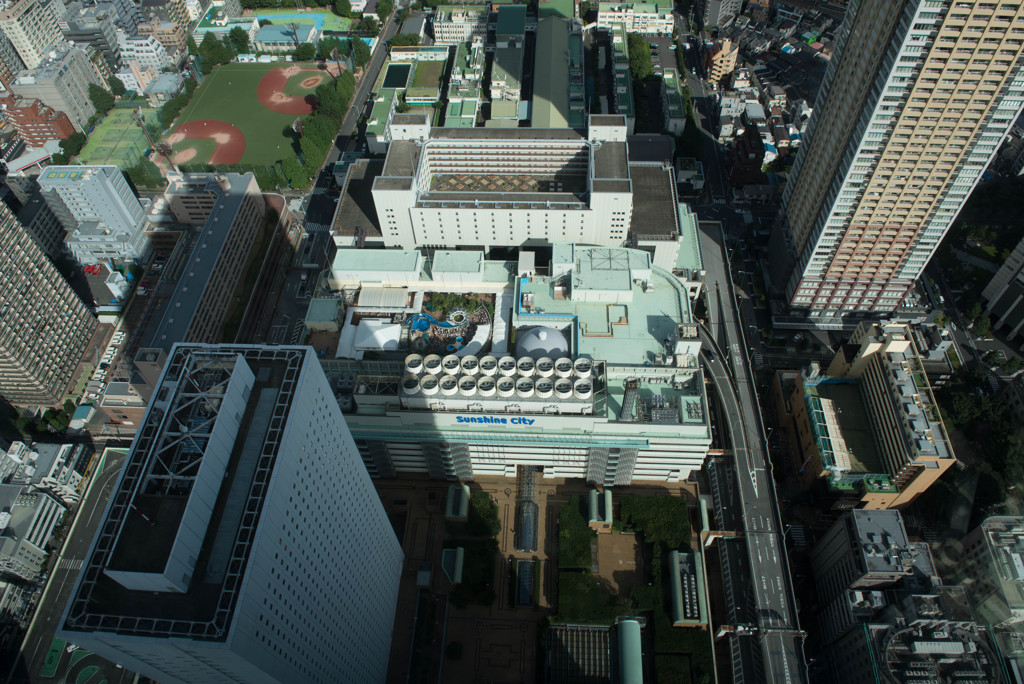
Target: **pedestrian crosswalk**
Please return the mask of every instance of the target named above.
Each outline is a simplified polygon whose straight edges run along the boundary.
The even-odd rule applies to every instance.
[[[312,233],[319,232],[330,232],[330,225],[311,221],[307,221],[305,224],[305,230]]]
[[[64,558],[59,561],[57,568],[60,569],[67,569],[76,570],[81,568],[83,564],[83,559],[70,559]]]

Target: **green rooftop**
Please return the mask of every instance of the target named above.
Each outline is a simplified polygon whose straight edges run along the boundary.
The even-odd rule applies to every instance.
[[[525,36],[526,28],[526,5],[504,5],[498,9],[496,24],[496,36]]]
[[[673,119],[686,119],[685,100],[682,91],[678,71],[670,68],[664,70],[663,81],[665,86],[667,98],[667,112],[669,117]]]
[[[539,18],[542,19],[549,17],[573,18],[574,14],[574,4],[573,0],[541,0],[539,4]]]
[[[686,203],[678,203],[679,210],[680,244],[675,269],[692,271],[704,269],[699,243],[698,224],[698,217]]]
[[[420,271],[421,255],[417,250],[355,249],[340,249],[337,253],[332,264],[332,269],[336,271],[389,271],[399,273],[408,273]]]

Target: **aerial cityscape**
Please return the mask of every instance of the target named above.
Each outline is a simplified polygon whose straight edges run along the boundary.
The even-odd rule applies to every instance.
[[[1024,2],[991,0],[677,0],[673,3],[547,0],[0,0],[0,684],[391,683],[663,684],[984,682],[1024,684]]]

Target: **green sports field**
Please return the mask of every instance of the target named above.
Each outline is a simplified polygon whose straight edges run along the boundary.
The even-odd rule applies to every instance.
[[[110,110],[89,136],[86,144],[78,156],[79,162],[86,165],[100,165],[109,164],[116,165],[123,169],[135,166],[149,147],[149,142],[145,134],[132,117],[134,110],[130,109],[115,108]],[[144,121],[155,124],[157,120],[156,111],[150,108],[142,108]]]
[[[309,112],[303,110],[302,98],[312,93],[314,88],[301,86],[302,80],[323,78],[317,84],[331,78],[314,64],[277,62],[269,64],[229,64],[218,67],[197,89],[190,103],[177,118],[170,134],[173,149],[177,153],[193,150],[191,159],[176,159],[181,163],[195,164],[208,162],[216,146],[212,140],[202,139],[203,125],[189,122],[225,122],[242,133],[245,142],[244,152],[237,163],[246,166],[269,166],[282,159],[295,156],[291,138],[285,134],[298,116]],[[280,76],[280,94],[290,96],[284,104],[266,105],[258,93],[261,81],[274,70],[295,67],[302,70],[289,77]],[[262,97],[267,98],[268,86],[264,83]],[[268,106],[276,106],[280,111],[274,111]],[[183,134],[186,139],[177,141]]]

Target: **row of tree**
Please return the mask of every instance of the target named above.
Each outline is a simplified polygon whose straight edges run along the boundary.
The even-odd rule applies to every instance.
[[[301,160],[294,157],[283,159],[280,163],[282,171],[289,185],[294,188],[305,187],[318,171],[324,158],[335,140],[355,91],[355,80],[351,71],[345,71],[338,78],[317,87],[313,92],[316,102],[313,114],[303,118],[298,144]]]

